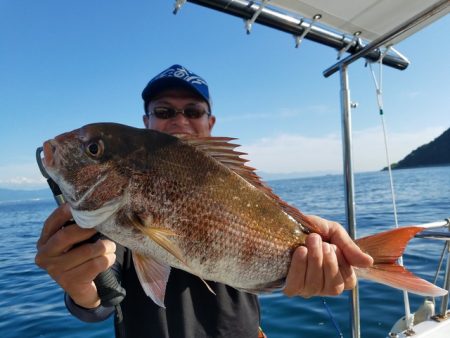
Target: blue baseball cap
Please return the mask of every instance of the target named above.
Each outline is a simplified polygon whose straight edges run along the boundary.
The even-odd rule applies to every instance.
[[[144,107],[146,111],[149,102],[161,91],[175,87],[179,87],[188,89],[199,95],[207,102],[210,112],[211,110],[211,100],[207,82],[201,77],[190,71],[184,67],[176,64],[168,68],[153,78],[149,82],[142,92],[142,97],[144,101]]]

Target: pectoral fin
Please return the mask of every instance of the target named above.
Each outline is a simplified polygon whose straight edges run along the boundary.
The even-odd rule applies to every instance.
[[[146,234],[155,242],[175,257],[187,267],[189,266],[184,259],[182,254],[180,250],[169,238],[171,236],[178,236],[170,230],[166,229],[156,228],[142,228],[141,230]]]
[[[164,307],[164,300],[165,288],[170,270],[170,266],[164,266],[149,258],[133,253],[133,257],[136,257],[135,264],[136,272],[139,268],[138,276],[147,295],[158,305]],[[190,270],[189,266],[186,262],[180,249],[171,241],[169,237],[179,236],[176,233],[168,229],[146,226],[136,217],[130,219],[133,225],[168,252],[178,259],[185,267],[188,272]],[[152,277],[152,272],[147,277],[147,271],[153,272],[155,268],[160,275],[156,281]],[[200,278],[205,285],[212,294],[216,295],[215,293],[209,285],[204,279]],[[162,286],[161,281],[165,278],[165,281]],[[163,269],[168,269],[167,272]]]
[[[170,273],[170,266],[164,265],[150,257],[146,257],[133,252],[133,259],[134,265],[138,278],[145,293],[159,306],[165,308],[164,301],[166,287]]]
[[[185,260],[181,251],[176,244],[171,241],[169,237],[174,237],[179,236],[175,232],[169,229],[147,226],[136,216],[129,218],[132,225],[146,235],[164,249],[175,257],[188,268],[188,265]]]

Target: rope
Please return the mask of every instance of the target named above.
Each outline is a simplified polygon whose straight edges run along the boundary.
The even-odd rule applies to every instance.
[[[389,177],[393,209],[395,225],[396,229],[399,227],[398,220],[398,216],[396,204],[396,199],[393,178],[390,158],[386,125],[384,117],[382,89],[382,60],[384,56],[388,52],[389,48],[387,48],[385,52],[381,54],[378,61],[379,65],[379,81],[377,81],[376,76],[371,63],[369,63],[369,67],[375,84],[376,90],[377,103],[382,126],[384,139],[385,152],[386,158]],[[405,316],[407,328],[410,329],[412,328],[414,317],[411,313],[409,300],[407,291],[403,290],[403,294],[405,310]],[[403,257],[400,257],[398,261],[401,266],[403,266]]]
[[[377,105],[378,105],[380,117],[382,125],[384,140],[385,152],[388,170],[390,183],[390,187],[393,207],[395,226],[397,229],[399,226],[398,221],[398,217],[395,192],[392,172],[388,142],[386,123],[385,123],[383,106],[382,87],[382,58],[379,59],[380,66],[379,67],[379,84],[376,79],[375,73],[372,68],[372,64],[370,62],[369,65],[372,74],[376,89]],[[402,260],[402,257],[399,258]]]
[[[343,334],[339,326],[339,325],[335,319],[331,311],[331,310],[326,302],[326,301],[323,297],[322,299],[323,305],[324,305],[331,320],[338,334],[339,338],[343,338]]]

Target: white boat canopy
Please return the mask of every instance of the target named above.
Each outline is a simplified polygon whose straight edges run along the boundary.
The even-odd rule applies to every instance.
[[[255,22],[292,34],[295,38],[297,48],[304,38],[338,49],[340,56],[347,52],[352,55],[359,54],[354,59],[362,57],[372,61],[378,61],[382,54],[381,47],[390,47],[408,37],[424,27],[449,13],[450,9],[450,0],[340,0],[336,1],[324,0],[261,0],[257,1],[245,0],[187,0],[190,2],[235,16],[244,18],[246,31],[250,33],[252,26]],[[395,51],[388,51],[383,57],[383,64],[399,69],[404,69],[409,65],[409,61],[402,55]],[[186,0],[176,0],[174,14],[179,10]],[[332,72],[324,74],[330,76]]]
[[[450,8],[448,5],[450,1],[432,0],[360,0],[356,1],[352,0],[340,0],[336,1],[322,0],[309,0],[304,1],[296,0],[271,0],[266,3],[278,7],[300,16],[308,18],[313,18],[317,13],[321,15],[320,22],[339,31],[352,35],[356,33],[362,38],[368,41],[372,41],[384,35],[410,19],[415,17],[427,10],[434,7],[443,2],[447,4],[443,11],[436,11],[422,21],[413,28],[396,37],[388,43],[395,44],[448,13]]]

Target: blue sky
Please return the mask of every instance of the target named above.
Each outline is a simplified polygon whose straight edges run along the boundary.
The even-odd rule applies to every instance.
[[[172,14],[174,1],[139,0],[130,2],[89,0],[68,1],[46,0],[0,1],[0,109],[1,114],[0,187],[29,188],[44,186],[34,161],[35,149],[45,140],[92,122],[111,121],[137,126],[142,126],[142,105],[140,93],[150,78],[172,64],[180,63],[208,80],[213,99],[213,111],[218,119],[213,135],[238,137],[253,166],[265,172],[274,173],[302,172],[307,173],[341,172],[339,79],[336,75],[325,80],[321,72],[336,61],[336,51],[307,41],[296,50],[292,36],[256,24],[247,36],[242,20],[187,3],[176,16]],[[433,139],[450,126],[449,67],[450,46],[447,42],[450,20],[448,16],[395,46],[412,61],[410,67],[404,71],[383,68],[384,103],[392,161],[398,161],[418,146]],[[360,104],[353,114],[355,171],[373,171],[385,166],[383,142],[372,77],[362,60],[350,67],[350,82],[352,99]]]

